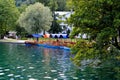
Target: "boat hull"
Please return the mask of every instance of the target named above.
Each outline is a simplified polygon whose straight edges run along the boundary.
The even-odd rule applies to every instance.
[[[57,49],[61,49],[65,50],[70,51],[70,48],[63,46],[57,46],[46,44],[37,44],[25,43],[27,47],[28,46],[34,46],[32,45],[36,46],[48,48]]]

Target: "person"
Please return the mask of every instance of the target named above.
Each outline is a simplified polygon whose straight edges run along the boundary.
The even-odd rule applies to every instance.
[[[18,36],[16,34],[15,39],[19,40],[18,39]]]
[[[58,38],[56,42],[57,44],[57,46],[62,46],[62,43]]]
[[[18,39],[21,39],[21,37],[22,36],[18,35]]]
[[[59,42],[59,39],[57,39],[57,42]]]

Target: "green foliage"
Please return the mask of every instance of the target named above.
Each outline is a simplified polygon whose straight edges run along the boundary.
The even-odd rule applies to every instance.
[[[21,38],[26,37],[27,33],[28,34],[26,30],[22,27],[21,27],[18,25],[17,25],[15,30],[17,33],[17,35],[21,37]]]
[[[78,35],[81,31],[79,28],[74,27],[73,30],[70,35],[70,38],[74,38],[74,36]]]
[[[22,0],[15,0],[16,6],[20,6],[22,4]]]
[[[66,10],[66,0],[57,0],[57,2],[58,6],[57,11],[62,11]]]
[[[41,3],[45,5],[45,6],[49,6],[52,11],[56,11],[55,10],[59,11],[63,11],[70,10],[70,7],[67,6],[67,3],[70,1],[66,0],[36,0],[36,1]]]
[[[36,0],[36,1],[41,3],[45,5],[45,6],[49,6],[50,0]]]
[[[66,10],[72,10],[73,9],[73,5],[72,0],[66,0]]]
[[[22,5],[18,7],[18,9],[20,12],[20,13],[24,12],[27,7],[27,5]]]
[[[81,63],[81,60],[87,60],[94,59],[98,59],[97,53],[98,53],[97,49],[96,51],[94,47],[95,45],[95,43],[94,42],[90,42],[87,40],[79,40],[75,46],[73,47],[72,48],[72,53],[75,54],[76,54],[74,58],[72,58],[73,62],[76,64],[80,66],[81,65],[80,61]]]
[[[106,68],[107,71],[103,71],[104,70],[105,70],[104,68],[101,72],[100,70],[101,73],[98,72],[101,76],[100,77],[99,76],[100,80],[102,80],[102,76],[105,76],[103,75],[105,74],[101,75],[102,72],[103,73],[104,72],[104,73],[107,72],[112,72],[111,75],[109,74],[108,76],[113,76],[110,78],[117,80],[119,80],[120,79],[119,75],[120,77],[120,50],[119,50],[115,47],[112,45],[108,48],[110,48],[107,53],[101,56],[102,58],[102,62],[100,66],[101,67]],[[108,71],[108,70],[109,70],[110,71]]]
[[[58,7],[57,0],[50,0],[49,5],[50,9],[53,11],[55,11]]]
[[[16,2],[16,6],[18,7],[23,5],[27,5],[34,4],[36,0],[15,0]]]
[[[54,22],[53,20],[51,27],[49,31],[51,33],[58,33],[62,31],[62,29],[60,25],[58,24],[56,20]]]
[[[116,58],[117,55],[118,57],[118,54],[113,50],[114,55],[116,55],[116,56],[110,55],[112,54],[108,52],[116,48],[118,51],[119,48],[120,50],[120,45],[118,44],[118,40],[120,39],[116,39],[120,37],[120,23],[119,25],[120,19],[120,11],[119,13],[120,6],[120,2],[117,0],[76,0],[72,0],[74,11],[74,13],[69,20],[70,24],[71,22],[75,28],[74,29],[71,35],[72,37],[80,33],[86,34],[90,35],[89,36],[90,43],[95,42],[95,45],[90,48],[89,47],[87,44],[83,44],[83,42],[86,43],[89,43],[89,41],[83,40],[84,41],[79,43],[74,47],[74,51],[77,53],[73,59],[75,60],[73,61],[78,61],[79,64],[81,60],[88,59],[92,59],[92,57],[94,61],[97,55],[97,59],[101,61],[102,62],[107,61],[109,57],[111,61],[112,58]],[[118,53],[120,53],[119,50]],[[78,47],[79,45],[79,48],[76,47]],[[112,45],[112,48],[111,47]],[[116,47],[114,48],[113,47]]]
[[[15,0],[16,2],[16,6],[28,5],[33,4],[36,2],[39,2],[45,5],[46,6],[50,7],[51,10],[64,11],[66,11],[71,10],[71,6],[69,5],[71,5],[71,1],[69,0]]]
[[[16,21],[18,18],[20,14],[17,8],[16,8],[14,0],[0,0],[0,34],[6,33],[5,32],[10,30],[14,30],[16,25]]]
[[[48,31],[50,28],[52,21],[52,15],[50,9],[47,7],[46,7],[40,3],[36,3],[32,5],[31,5],[26,8],[25,12],[22,13],[18,21],[18,23],[21,25],[19,26],[26,28],[24,29],[30,33],[38,33],[44,30]]]
[[[112,40],[114,36],[117,36],[115,30],[112,29],[112,28],[106,27],[108,28],[103,28],[105,29],[101,30],[100,34],[99,32],[96,38],[97,46],[97,47],[101,48],[99,47],[103,48],[104,46],[108,46],[111,42],[112,44]]]

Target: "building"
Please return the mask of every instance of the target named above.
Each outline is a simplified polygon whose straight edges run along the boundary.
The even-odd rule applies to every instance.
[[[17,39],[18,38],[16,34],[18,32],[14,31],[9,31],[8,39],[9,38]]]
[[[72,29],[72,25],[70,25],[67,23],[67,19],[70,18],[71,14],[73,14],[73,12],[71,11],[57,11],[55,12],[56,18],[60,23],[59,23],[63,30],[62,33],[67,33],[68,29],[69,30],[71,31]]]

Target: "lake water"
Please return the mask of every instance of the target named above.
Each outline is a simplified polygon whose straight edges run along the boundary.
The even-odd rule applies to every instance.
[[[0,80],[117,80],[113,77],[114,72],[109,71],[109,69],[99,69],[99,71],[95,69],[87,68],[79,68],[73,64],[70,60],[70,53],[71,52],[57,49],[52,49],[40,47],[35,46],[29,47],[28,47],[23,44],[16,44],[4,43],[0,43]]]

